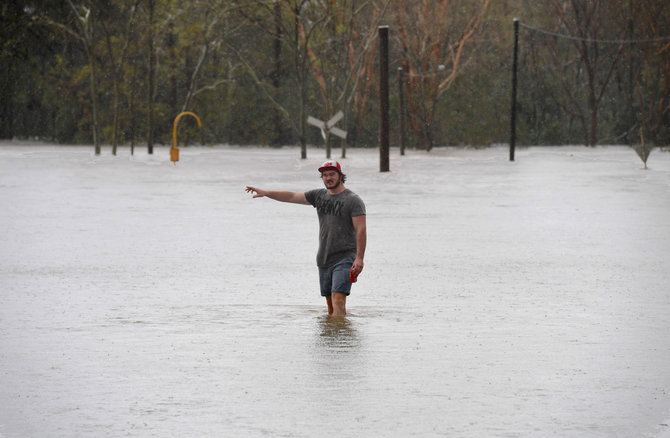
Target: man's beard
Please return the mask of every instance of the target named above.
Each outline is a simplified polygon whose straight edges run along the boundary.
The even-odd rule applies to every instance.
[[[332,184],[334,185],[330,186],[326,183],[325,184],[325,185],[327,189],[332,190],[336,189],[340,186],[341,182],[341,177],[338,177],[337,181]]]

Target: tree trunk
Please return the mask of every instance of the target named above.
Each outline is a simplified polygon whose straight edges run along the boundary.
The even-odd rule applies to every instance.
[[[92,105],[92,132],[95,151],[95,155],[100,155],[101,151],[100,142],[98,135],[97,99],[97,80],[95,64],[95,54],[93,45],[91,41],[90,47],[88,47],[89,59],[91,72],[90,73],[90,82]]]
[[[273,50],[274,62],[273,70],[270,75],[275,99],[278,100],[281,83],[282,67],[281,56],[282,52],[281,43],[282,36],[281,15],[281,4],[277,1],[274,6],[274,20],[275,28],[274,51]],[[281,146],[283,137],[282,120],[282,116],[279,110],[275,107],[272,118],[272,122],[274,127],[274,137],[271,141],[271,146]]]

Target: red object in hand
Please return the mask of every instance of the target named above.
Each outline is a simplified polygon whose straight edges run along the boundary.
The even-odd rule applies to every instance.
[[[357,280],[357,276],[358,276],[352,268],[350,271],[350,281],[351,283],[355,283]]]

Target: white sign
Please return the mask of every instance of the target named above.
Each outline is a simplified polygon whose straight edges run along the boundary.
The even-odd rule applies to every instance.
[[[327,133],[332,134],[346,140],[347,132],[341,129],[333,126],[344,117],[343,111],[338,111],[333,117],[326,122],[324,122],[311,116],[308,116],[307,123],[314,126],[319,128],[321,130],[322,136],[325,140]]]

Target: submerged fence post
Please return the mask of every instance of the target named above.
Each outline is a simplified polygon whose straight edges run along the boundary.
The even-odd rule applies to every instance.
[[[399,123],[398,127],[399,131],[399,139],[400,155],[405,155],[405,145],[406,141],[405,132],[405,116],[404,93],[404,71],[402,67],[398,67],[397,71],[398,73],[399,116]]]
[[[509,160],[514,161],[516,134],[516,123],[517,79],[518,49],[519,21],[516,17],[514,20],[514,46],[513,61],[512,84],[511,111],[511,116],[510,118],[511,122],[510,131],[510,143]]]
[[[380,82],[379,86],[380,98],[380,133],[379,137],[380,145],[380,172],[388,172],[390,168],[389,161],[389,73],[388,42],[388,26],[379,26],[378,31],[380,42]]]

